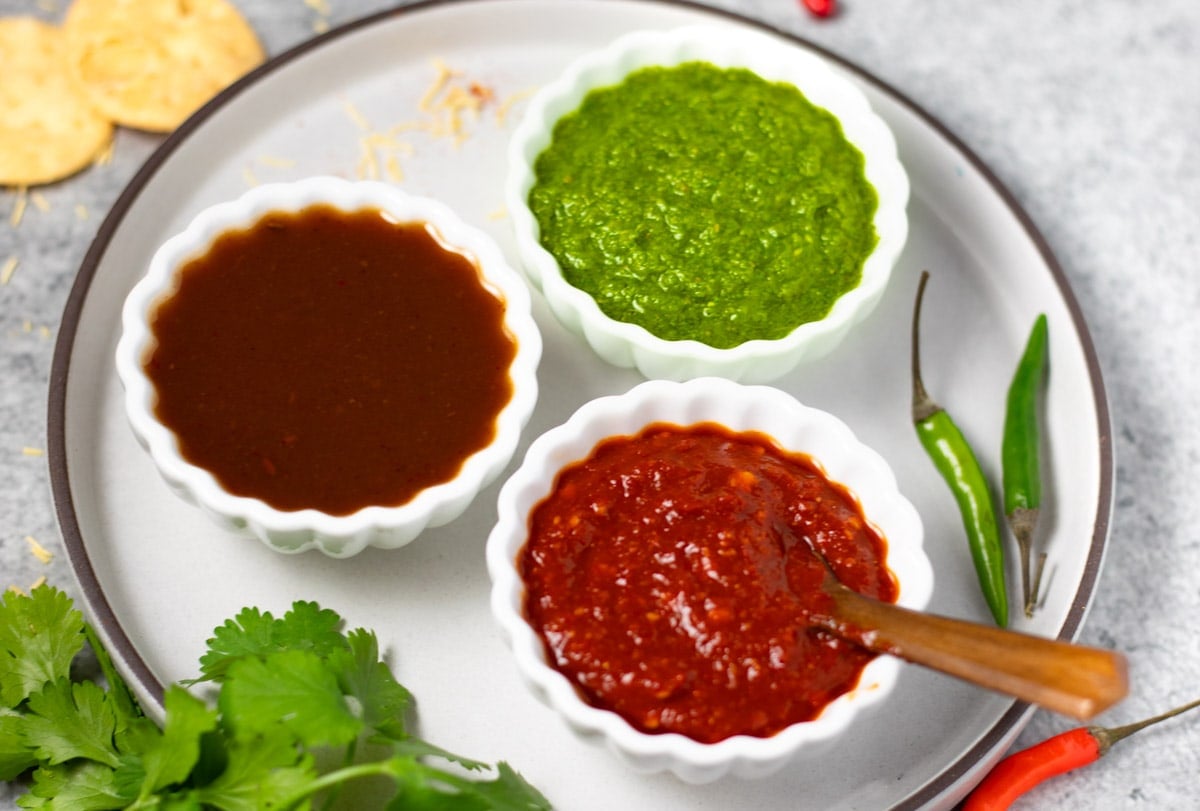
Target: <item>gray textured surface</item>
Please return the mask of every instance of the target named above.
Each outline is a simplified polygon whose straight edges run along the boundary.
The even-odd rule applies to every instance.
[[[1200,383],[1195,356],[1200,347],[1200,272],[1200,5],[1193,0],[1168,0],[1136,5],[1114,0],[1016,0],[988,3],[905,0],[842,2],[842,14],[825,22],[809,18],[795,0],[719,0],[718,4],[801,34],[883,78],[947,126],[988,164],[1042,231],[1072,284],[1097,345],[1112,408],[1117,456],[1116,506],[1106,567],[1081,641],[1122,650],[1132,663],[1132,694],[1099,722],[1125,723],[1200,696],[1200,501],[1193,496],[1200,469]],[[159,141],[156,137],[121,131],[112,163],[40,191],[49,209],[30,205],[18,229],[8,223],[16,194],[0,189],[0,262],[17,255],[21,265],[0,292],[0,585],[28,586],[42,576],[70,592],[75,588],[56,531],[44,459],[24,450],[45,448],[46,391],[57,327],[74,275],[107,208]],[[1028,795],[1021,808],[1184,809],[1200,808],[1200,721],[1199,717],[1172,722],[1119,745],[1102,763],[1060,778]],[[311,35],[320,14],[301,0],[237,0],[273,55]],[[374,0],[331,0],[328,21],[335,25],[393,4]],[[1062,718],[1038,713],[1019,741],[1026,745],[1068,727]],[[27,14],[55,19],[52,3],[0,0],[0,15]],[[31,555],[28,535],[58,555],[47,565]],[[0,785],[0,807],[14,807],[15,789]]]

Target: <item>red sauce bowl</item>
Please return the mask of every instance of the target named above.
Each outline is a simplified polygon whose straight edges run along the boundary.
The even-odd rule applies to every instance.
[[[866,652],[805,627],[800,611],[819,610],[819,563],[795,533],[812,536],[846,585],[916,610],[926,607],[932,593],[933,571],[924,552],[922,522],[883,458],[857,440],[845,423],[772,387],[743,385],[720,378],[699,378],[687,382],[649,381],[622,395],[591,400],[564,423],[539,437],[499,493],[498,520],[486,544],[493,613],[513,652],[518,670],[536,697],[558,712],[572,730],[589,739],[601,739],[623,762],[642,772],[669,771],[687,782],[702,783],[726,776],[763,777],[833,741],[852,725],[871,723],[867,709],[887,699],[902,667],[899,660]],[[842,681],[830,687],[826,674],[836,671]],[[720,680],[705,675],[719,665]]]
[[[279,552],[319,550],[333,557],[351,556],[368,546],[395,548],[409,543],[427,528],[451,522],[509,464],[538,397],[536,373],[542,346],[526,283],[492,239],[436,200],[411,195],[385,183],[314,177],[294,182],[263,185],[199,212],[186,228],[161,246],[126,300],[115,365],[125,390],[125,410],[134,433],[171,489],[231,531],[255,536]],[[493,350],[477,375],[470,365],[484,349]],[[486,377],[490,397],[481,398],[479,380]]]

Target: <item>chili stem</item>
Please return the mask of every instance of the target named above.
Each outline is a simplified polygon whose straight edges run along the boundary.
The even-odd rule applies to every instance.
[[[914,306],[914,312],[911,328],[912,409],[912,417],[915,422],[923,421],[942,409],[929,395],[924,385],[921,369],[919,328],[924,292],[930,275],[928,271],[923,271],[920,278]]]
[[[1100,748],[1100,755],[1104,754],[1117,742],[1147,727],[1179,715],[1200,706],[1200,699],[1198,699],[1155,716],[1141,721],[1118,727],[1107,728],[1101,727],[1089,727],[1090,734],[1096,738]]]
[[[1031,590],[1032,601],[1027,610],[1027,616],[1031,616],[1033,610],[1041,604],[1042,587],[1041,588],[1045,567],[1047,560],[1047,553],[1043,552],[1039,555],[1036,570],[1035,568]]]

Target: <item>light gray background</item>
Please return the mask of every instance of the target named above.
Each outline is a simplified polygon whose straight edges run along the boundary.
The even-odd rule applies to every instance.
[[[709,0],[807,38],[879,76],[943,123],[986,162],[1040,228],[1071,282],[1095,340],[1112,408],[1117,458],[1116,506],[1106,567],[1081,642],[1122,650],[1131,660],[1132,695],[1097,722],[1121,725],[1200,696],[1200,501],[1193,496],[1200,473],[1200,381],[1195,356],[1200,347],[1200,2],[1185,0],[1133,3],[1116,0],[1003,0],[999,3],[928,0],[844,0],[835,19],[815,20],[794,0]],[[58,322],[75,274],[104,214],[161,138],[122,130],[117,137],[113,162],[41,191],[49,210],[29,206],[19,229],[8,224],[16,194],[0,188],[0,265],[13,254],[21,263],[8,285],[0,286],[0,587],[26,587],[41,577],[73,594],[75,587],[54,522],[45,460],[24,450],[45,448],[46,393]],[[1200,717],[1199,713],[1142,733],[1116,747],[1102,762],[1054,780],[1028,795],[1020,808],[1189,809],[1200,807]],[[321,21],[336,25],[393,5],[383,0],[328,0],[328,16],[300,0],[236,0],[273,55],[312,35]],[[0,0],[0,15],[31,14],[54,21],[67,1]],[[1018,743],[1022,747],[1071,726],[1060,717],[1038,712]],[[56,556],[46,565],[31,555],[26,536],[34,537]],[[0,807],[13,807],[18,789],[0,785]]]

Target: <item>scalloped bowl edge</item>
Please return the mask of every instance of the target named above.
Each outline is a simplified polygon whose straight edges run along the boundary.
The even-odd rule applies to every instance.
[[[297,181],[259,185],[231,200],[202,209],[183,230],[163,243],[153,256],[146,272],[129,293],[122,308],[122,332],[115,355],[117,373],[124,388],[125,412],[132,431],[169,487],[228,531],[252,535],[279,552],[297,553],[316,548],[330,557],[350,557],[367,547],[396,548],[409,543],[425,529],[448,523],[465,511],[479,491],[495,480],[511,460],[539,395],[536,373],[542,350],[541,336],[532,316],[529,292],[523,277],[510,266],[491,237],[466,223],[441,201],[412,195],[381,182],[318,176]],[[175,435],[154,417],[155,392],[141,365],[154,340],[147,317],[157,303],[177,290],[176,269],[204,253],[218,234],[250,225],[270,211],[297,211],[316,204],[329,204],[346,211],[377,207],[399,222],[426,221],[447,245],[474,258],[485,284],[505,302],[505,323],[518,345],[510,370],[513,396],[497,416],[494,441],[467,458],[455,479],[425,489],[406,504],[396,507],[371,506],[345,516],[335,516],[311,509],[280,511],[257,499],[233,495],[222,488],[210,472],[183,459]]]
[[[524,587],[516,563],[527,536],[527,515],[548,492],[559,469],[588,455],[599,439],[633,434],[649,423],[660,421],[683,425],[712,421],[734,430],[759,430],[773,437],[782,447],[811,455],[831,479],[844,485],[859,501],[866,516],[888,541],[887,563],[899,585],[898,605],[917,610],[927,606],[933,591],[933,569],[923,549],[923,527],[915,507],[900,493],[895,476],[883,457],[857,440],[847,425],[826,412],[803,405],[779,389],[710,377],[681,382],[658,380],[644,382],[624,394],[598,398],[585,404],[561,425],[535,439],[521,464],[502,486],[498,501],[498,518],[486,545],[487,566],[492,581],[491,610],[525,683],[537,698],[558,712],[576,735],[600,741],[632,769],[645,773],[669,771],[688,783],[705,783],[729,775],[752,778],[769,775],[802,754],[815,754],[846,729],[858,713],[885,700],[898,678],[902,662],[889,656],[878,656],[866,666],[855,688],[831,702],[816,720],[794,725],[769,738],[736,736],[714,744],[703,744],[678,734],[651,735],[639,732],[615,713],[586,705],[568,679],[548,664],[542,642],[523,616]]]
[[[864,93],[819,57],[769,34],[706,24],[661,31],[636,31],[618,38],[604,48],[579,57],[533,96],[509,143],[505,196],[519,256],[529,280],[542,292],[553,314],[571,331],[584,338],[596,353],[612,365],[635,368],[647,377],[681,380],[712,374],[747,383],[765,383],[781,377],[802,362],[818,358],[833,350],[850,330],[870,314],[881,298],[908,237],[907,203],[911,192],[908,176],[898,157],[895,137],[886,123],[872,110]],[[797,86],[813,103],[830,111],[839,119],[847,138],[864,153],[866,177],[876,190],[879,204],[873,221],[879,241],[864,263],[860,285],[840,297],[824,319],[804,324],[777,340],[751,340],[730,349],[718,349],[693,340],[668,341],[657,337],[643,327],[609,318],[590,295],[566,282],[556,260],[540,243],[538,223],[526,201],[534,182],[533,163],[550,142],[554,121],[577,107],[590,89],[617,83],[629,72],[648,65],[673,65],[700,58],[721,67],[745,66],[767,79],[785,81]]]

